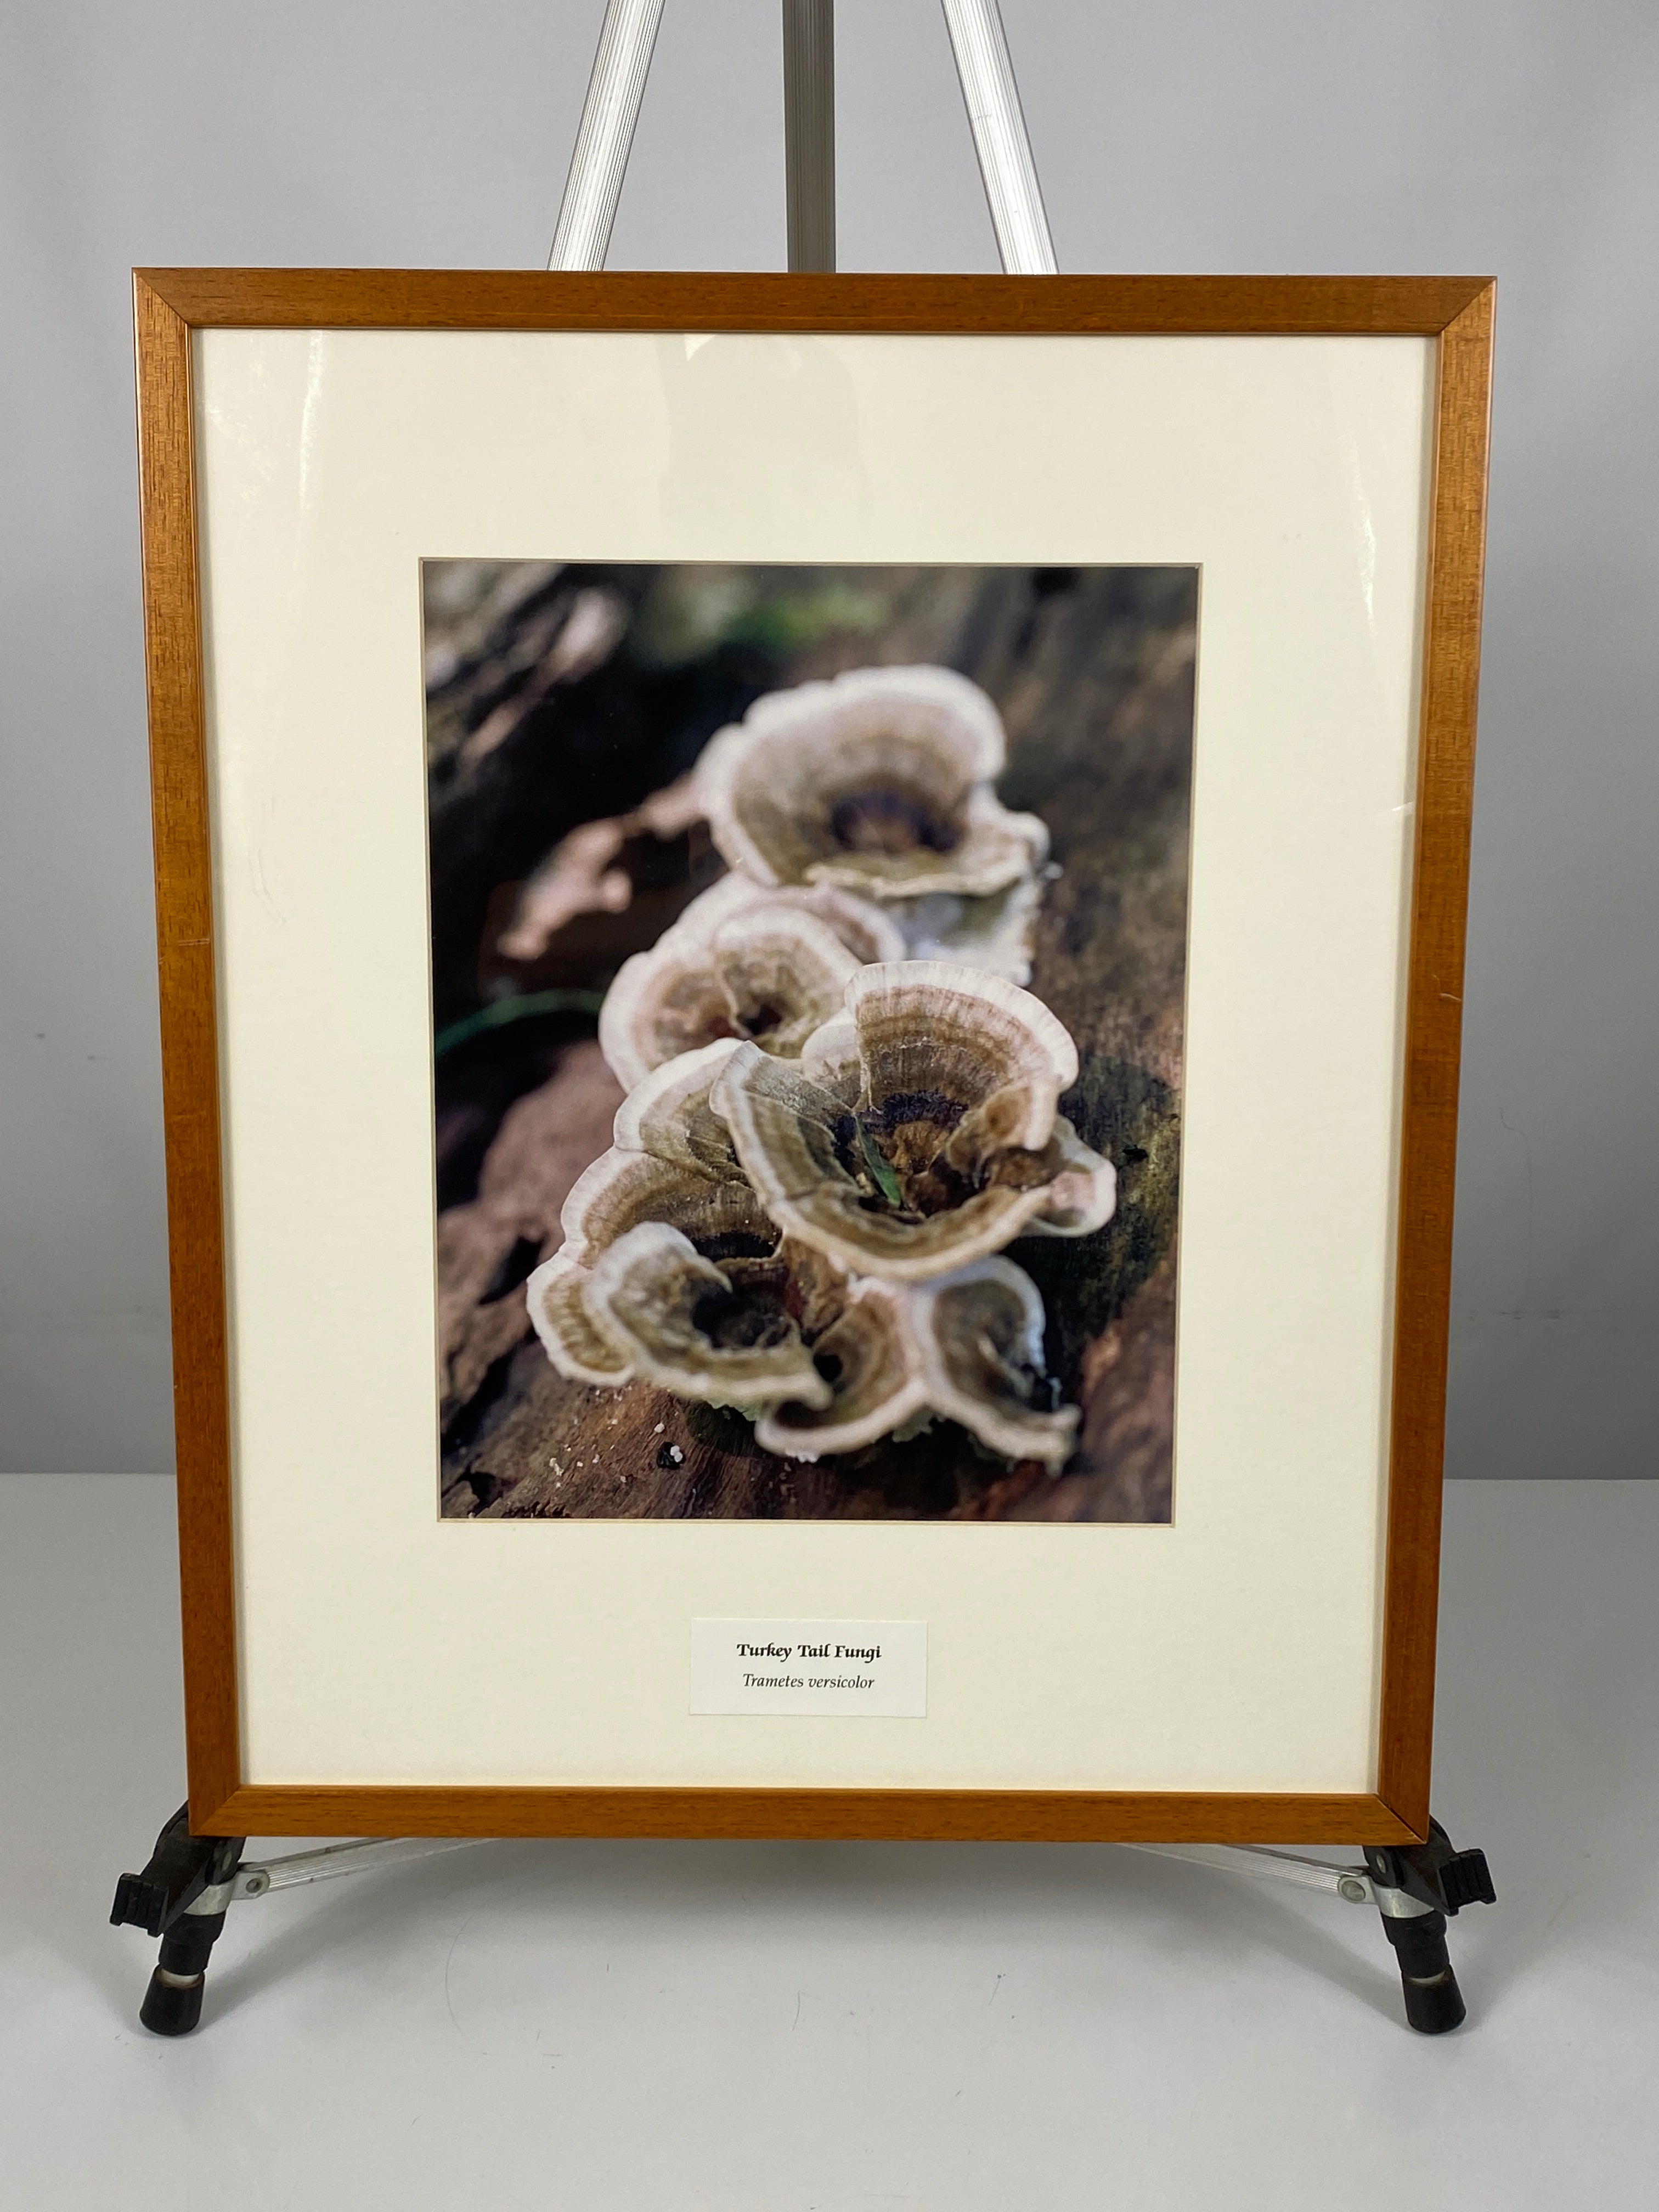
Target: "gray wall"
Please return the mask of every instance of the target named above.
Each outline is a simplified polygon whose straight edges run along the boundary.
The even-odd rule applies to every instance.
[[[1647,1476],[1655,1468],[1659,873],[1654,863],[1658,678],[1659,17],[1650,0],[1396,0],[1364,9],[1276,0],[1182,0],[1153,9],[1086,0],[1003,0],[1062,266],[1072,270],[1491,270],[1502,280],[1487,638],[1468,984],[1449,1469],[1461,1476]],[[49,1471],[161,1468],[170,1461],[165,1247],[131,421],[127,270],[136,262],[538,265],[544,260],[600,11],[599,0],[297,0],[260,12],[237,0],[61,0],[7,12],[2,431],[0,1030],[0,1466]],[[670,0],[611,265],[770,268],[783,258],[776,0]],[[841,259],[853,269],[991,269],[994,257],[936,0],[841,0]]]

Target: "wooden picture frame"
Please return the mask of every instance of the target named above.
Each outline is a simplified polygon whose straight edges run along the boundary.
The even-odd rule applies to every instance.
[[[190,1807],[196,1832],[887,1838],[1390,1843],[1427,1834],[1463,943],[1479,651],[1493,285],[1474,278],[940,277],[147,270],[135,273],[141,489],[166,1121]],[[1424,556],[1417,785],[1399,1124],[1398,1228],[1375,1790],[1338,1793],[1032,1789],[249,1783],[245,1778],[238,1683],[237,1553],[231,1480],[234,1386],[227,1308],[227,1243],[209,717],[198,497],[195,340],[204,331],[254,330],[1419,337],[1435,349],[1428,544]]]

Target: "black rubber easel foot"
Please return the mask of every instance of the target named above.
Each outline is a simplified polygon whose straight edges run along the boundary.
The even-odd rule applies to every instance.
[[[161,1952],[139,2012],[140,2023],[154,2033],[175,2038],[192,2032],[201,2018],[206,1970],[214,1945],[222,1930],[229,1893],[246,1839],[196,1837],[189,1831],[188,1808],[184,1806],[162,1829],[149,1862],[141,1874],[120,1876],[111,1916],[112,1924],[134,1924],[161,1938]]]
[[[171,1977],[159,1966],[154,1970],[139,2012],[140,2024],[155,2034],[173,2037],[187,2034],[198,2026],[201,2016],[205,1981],[205,1972],[188,1978]]]
[[[1445,1936],[1446,1916],[1436,1911],[1407,1918],[1384,1917],[1384,1932],[1395,1951],[1401,1973],[1407,2021],[1417,2032],[1427,2034],[1444,2033],[1460,2026],[1467,2016],[1467,2008],[1450,1963]]]
[[[1413,1978],[1401,1977],[1407,2022],[1416,2031],[1429,2035],[1444,2033],[1463,2024],[1468,2011],[1453,1971],[1449,1966],[1444,1974],[1430,1982],[1419,1982]]]

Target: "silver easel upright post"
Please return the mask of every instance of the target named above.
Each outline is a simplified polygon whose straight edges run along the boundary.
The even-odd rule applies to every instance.
[[[663,8],[663,0],[609,0],[547,267],[560,270],[598,270],[604,266]],[[1010,274],[1054,274],[1056,262],[997,0],[943,0],[943,7],[1003,270]],[[782,0],[788,269],[832,271],[836,264],[835,201],[834,0]]]
[[[787,266],[791,271],[834,271],[836,265],[834,0],[782,0]]]

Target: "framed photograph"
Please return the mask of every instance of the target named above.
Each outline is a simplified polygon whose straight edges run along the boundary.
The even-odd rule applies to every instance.
[[[191,1822],[198,1832],[955,1837],[1386,1843],[1426,1834],[1464,907],[1478,656],[1492,288],[1478,279],[951,278],[146,270],[136,288]]]

